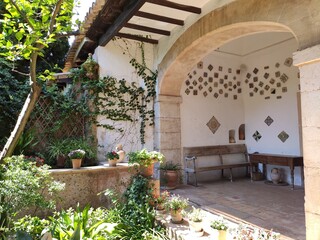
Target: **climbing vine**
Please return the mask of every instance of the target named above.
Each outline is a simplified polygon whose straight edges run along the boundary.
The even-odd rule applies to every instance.
[[[138,75],[143,81],[143,85],[139,86],[136,82],[129,82],[124,79],[120,79],[110,76],[99,78],[98,73],[98,64],[89,56],[88,60],[83,64],[81,68],[72,70],[73,82],[73,87],[63,97],[56,88],[50,88],[46,93],[45,97],[49,98],[53,101],[52,109],[52,113],[57,110],[64,118],[68,118],[68,114],[73,114],[76,112],[80,114],[90,121],[101,127],[112,130],[123,132],[123,129],[109,122],[98,122],[96,117],[101,116],[114,122],[140,122],[140,138],[141,144],[145,144],[145,132],[146,126],[154,124],[154,115],[153,102],[156,95],[156,85],[157,73],[148,68],[145,61],[143,43],[138,46],[141,51],[141,62],[131,56],[130,64],[134,67]],[[52,129],[59,129],[59,123],[64,122],[59,120]]]

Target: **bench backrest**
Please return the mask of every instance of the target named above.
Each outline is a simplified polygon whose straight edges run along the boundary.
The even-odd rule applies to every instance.
[[[219,155],[232,154],[236,154],[240,153],[247,154],[247,149],[245,144],[234,144],[230,145],[220,145],[210,146],[190,147],[184,147],[183,149],[183,153],[184,157],[191,156],[199,157],[202,156]]]

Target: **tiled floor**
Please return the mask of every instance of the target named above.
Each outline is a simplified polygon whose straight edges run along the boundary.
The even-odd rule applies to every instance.
[[[300,187],[296,187],[293,191],[289,186],[278,186],[268,185],[261,181],[252,182],[248,179],[237,179],[233,182],[225,180],[199,183],[199,187],[187,185],[182,185],[172,192],[188,198],[193,203],[208,211],[215,213],[223,213],[228,217],[237,221],[242,221],[281,233],[283,239],[305,240],[305,234],[304,199],[304,189]]]

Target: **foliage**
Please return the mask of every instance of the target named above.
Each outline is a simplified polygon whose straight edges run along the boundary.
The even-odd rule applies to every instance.
[[[68,138],[64,139],[58,139],[50,142],[47,148],[48,157],[52,160],[51,161],[55,163],[57,158],[60,155],[67,156],[69,152],[70,152],[75,149],[81,149],[85,151],[84,165],[88,166],[89,164],[96,165],[92,161],[92,160],[96,161],[96,151],[94,147],[90,142],[90,139],[76,138]],[[66,166],[67,167],[71,167],[71,162],[70,165],[67,161]]]
[[[181,164],[177,163],[173,163],[172,161],[167,161],[169,162],[166,162],[160,165],[160,170],[165,170],[163,171],[169,170],[176,171],[181,170]]]
[[[5,12],[1,23],[0,44],[1,48],[0,55],[2,55],[14,65],[14,63],[23,59],[27,62],[27,73],[25,73],[29,78],[30,90],[29,94],[17,119],[16,124],[1,153],[0,162],[7,156],[11,156],[18,140],[26,125],[29,117],[41,92],[42,82],[53,77],[49,69],[42,72],[37,72],[37,61],[40,56],[44,56],[44,49],[61,37],[67,35],[71,30],[71,20],[74,0],[36,0],[32,1],[16,0],[5,0]]]
[[[50,229],[53,235],[53,239],[64,240],[73,240],[86,239],[99,240],[108,239],[108,235],[112,233],[114,229],[117,224],[111,223],[106,222],[106,211],[99,208],[95,210],[87,205],[82,211],[78,205],[75,210],[71,208],[66,211],[57,212],[53,217],[50,217],[51,224]]]
[[[23,102],[27,96],[27,92],[29,88],[26,79],[20,79],[15,76],[8,65],[4,60],[0,58],[0,110],[2,114],[0,116],[0,145],[4,145],[6,139],[9,135],[14,126],[17,117],[21,109]]]
[[[192,210],[189,214],[188,212],[188,217],[191,221],[196,222],[202,222],[204,216],[202,210],[200,208],[196,208],[193,206],[192,205]]]
[[[13,231],[17,233],[17,234],[21,233],[28,234],[31,238],[32,239],[40,239],[43,234],[43,230],[48,228],[50,224],[50,221],[46,219],[42,219],[38,218],[40,217],[27,215],[22,218],[14,222]]]
[[[26,131],[24,131],[21,135],[18,141],[14,151],[13,154],[16,155],[25,154],[29,154],[30,149],[38,143],[35,139],[35,136],[34,131],[30,130]]]
[[[164,158],[165,158],[163,154],[159,152],[155,151],[151,151],[150,153],[147,149],[143,149],[138,151],[128,153],[129,160],[129,164],[134,164],[136,163],[140,165],[141,166],[145,166],[145,167],[149,166],[156,161],[161,162],[159,163],[163,162]]]
[[[165,208],[170,211],[176,211],[185,209],[189,204],[188,203],[188,199],[186,199],[178,195],[173,194],[168,200],[165,204]]]
[[[85,151],[81,149],[76,149],[78,150],[72,150],[72,151],[68,153],[68,157],[71,159],[83,159],[83,158],[85,155]]]
[[[24,156],[25,161],[27,161],[35,163],[36,166],[39,167],[44,165],[44,159],[38,156]]]
[[[119,198],[111,191],[106,191],[105,194],[111,198],[114,206],[108,213],[109,218],[108,221],[118,223],[112,236],[115,238],[110,238],[110,235],[108,239],[140,240],[163,239],[168,239],[165,234],[165,231],[161,227],[156,225],[155,218],[155,212],[149,204],[152,198],[151,193],[152,191],[148,183],[148,180],[140,175],[135,175],[132,179],[131,183],[125,192],[123,198]]]
[[[36,162],[25,161],[23,155],[20,156],[14,156],[5,159],[5,164],[0,165],[0,172],[1,176],[0,185],[0,196],[1,200],[0,211],[1,217],[6,216],[6,219],[1,219],[3,225],[9,226],[20,211],[35,207],[34,211],[36,212],[39,208],[44,208],[55,209],[56,193],[60,191],[64,188],[64,184],[54,181],[49,172],[49,167],[45,165],[36,168]]]
[[[109,152],[106,154],[107,159],[112,159],[110,160],[115,159],[119,159],[119,154],[117,152],[113,151]]]
[[[168,191],[163,191],[160,195],[159,197],[155,198],[155,203],[158,204],[164,204],[167,200],[169,198],[170,194]]]
[[[217,217],[213,222],[212,220],[210,227],[211,225],[211,228],[218,230],[227,230],[228,228],[228,226],[225,220],[223,220],[225,219],[221,217]]]

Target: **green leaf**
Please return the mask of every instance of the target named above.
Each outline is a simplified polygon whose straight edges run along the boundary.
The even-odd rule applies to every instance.
[[[23,33],[20,31],[16,33],[15,36],[18,41],[20,41],[23,37]]]

